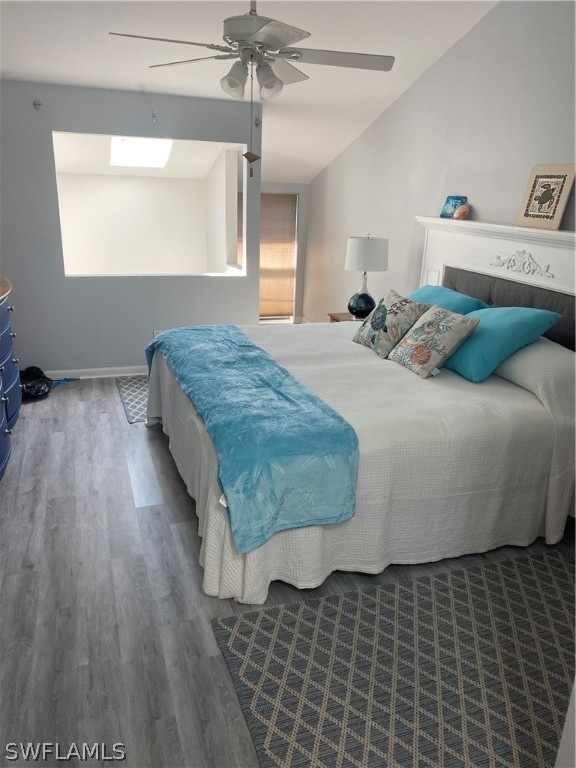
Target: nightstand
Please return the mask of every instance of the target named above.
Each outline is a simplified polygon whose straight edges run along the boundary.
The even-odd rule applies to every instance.
[[[356,320],[358,318],[353,317],[350,313],[346,312],[333,312],[328,314],[331,323],[335,322],[350,321]]]

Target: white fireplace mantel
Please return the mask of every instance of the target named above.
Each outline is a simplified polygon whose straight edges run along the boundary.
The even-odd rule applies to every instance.
[[[426,234],[421,275],[421,284],[438,284],[442,282],[443,271],[446,266],[452,266],[540,286],[553,290],[575,294],[575,261],[576,233],[567,231],[534,229],[508,225],[430,217],[415,217],[426,230]]]

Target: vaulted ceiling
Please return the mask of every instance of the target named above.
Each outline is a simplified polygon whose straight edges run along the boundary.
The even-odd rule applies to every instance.
[[[309,31],[311,36],[302,42],[303,47],[392,55],[397,58],[390,73],[307,64],[298,67],[309,76],[309,80],[285,86],[278,98],[264,104],[262,178],[267,181],[308,183],[385,110],[494,6],[495,2],[437,2],[433,0],[343,0],[259,1],[258,13]],[[249,0],[200,2],[139,0],[132,2],[74,0],[59,2],[0,2],[1,78],[209,98],[225,98],[218,81],[230,70],[230,62],[211,60],[151,69],[149,65],[211,54],[201,48],[111,36],[110,31],[222,44],[222,19],[249,12]]]

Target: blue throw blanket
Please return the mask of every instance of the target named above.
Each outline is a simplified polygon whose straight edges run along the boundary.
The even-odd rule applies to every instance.
[[[341,416],[311,392],[234,325],[208,325],[168,330],[156,336],[145,350],[149,368],[155,349],[161,353],[202,419],[214,445],[219,464],[219,478],[226,497],[233,537],[238,552],[246,552],[257,547],[281,530],[310,525],[335,523],[348,519],[354,514],[358,465],[358,441],[355,431]]]

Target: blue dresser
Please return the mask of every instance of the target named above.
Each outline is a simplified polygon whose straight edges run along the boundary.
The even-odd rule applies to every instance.
[[[11,454],[11,431],[18,418],[21,402],[21,392],[18,361],[14,354],[13,343],[15,335],[12,331],[11,318],[13,308],[10,304],[9,298],[12,288],[10,281],[0,276],[0,480],[4,474]]]

